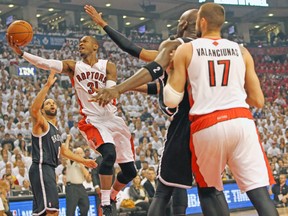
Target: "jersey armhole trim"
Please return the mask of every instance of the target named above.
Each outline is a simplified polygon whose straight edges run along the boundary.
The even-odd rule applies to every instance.
[[[37,135],[33,133],[33,130],[31,133],[33,136],[39,138],[44,136],[48,133],[50,129],[50,125],[48,121],[47,120],[48,126],[48,130],[45,132],[41,134]]]

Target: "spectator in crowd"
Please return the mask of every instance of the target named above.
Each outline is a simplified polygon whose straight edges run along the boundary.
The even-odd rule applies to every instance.
[[[283,207],[288,206],[288,187],[286,183],[286,175],[284,174],[280,174],[279,177],[279,182],[272,187],[272,192],[274,196],[274,202],[277,207]]]
[[[132,183],[129,189],[129,195],[134,202],[136,206],[138,206],[147,213],[148,213],[149,205],[149,198],[148,194],[146,190],[141,184],[141,178],[138,174],[132,181]]]
[[[152,199],[154,196],[156,189],[157,185],[156,180],[156,173],[154,168],[153,167],[149,167],[147,171],[147,179],[143,186],[146,190],[148,194],[149,200],[152,201]]]

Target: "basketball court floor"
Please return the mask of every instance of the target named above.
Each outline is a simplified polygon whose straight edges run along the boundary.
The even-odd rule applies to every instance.
[[[258,216],[257,212],[255,211],[257,210],[247,210],[249,211],[235,212],[234,212],[229,215],[234,216]],[[287,216],[288,214],[288,207],[284,208],[279,208],[277,209],[280,215],[281,216]]]

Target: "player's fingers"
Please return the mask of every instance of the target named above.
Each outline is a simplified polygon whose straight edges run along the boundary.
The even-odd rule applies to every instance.
[[[92,89],[95,90],[93,91],[97,93],[101,90],[93,86]]]

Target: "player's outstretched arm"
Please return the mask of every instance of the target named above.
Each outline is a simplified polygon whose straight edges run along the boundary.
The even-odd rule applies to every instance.
[[[254,61],[251,55],[247,49],[241,46],[241,50],[246,67],[245,80],[245,85],[244,85],[247,96],[246,101],[250,106],[254,106],[258,108],[262,108],[264,105],[264,95],[262,91],[258,77],[255,71]]]
[[[37,95],[32,104],[29,111],[32,118],[33,124],[33,133],[38,134],[40,134],[48,129],[48,124],[41,112],[41,110],[43,102],[45,99],[50,88],[55,82],[57,79],[55,76],[55,72],[53,71],[51,71],[50,75],[49,75],[46,83],[44,86]]]
[[[97,93],[97,95],[92,97],[90,101],[93,102],[97,102],[103,106],[107,105],[112,99],[118,98],[121,94],[134,89],[144,84],[154,80],[158,78],[163,75],[163,72],[170,63],[171,59],[171,52],[177,48],[174,46],[168,46],[162,49],[154,61],[148,64],[139,70],[131,77],[126,80],[120,84],[112,87],[113,88],[94,89]]]
[[[57,73],[61,73],[68,74],[69,76],[73,75],[75,66],[75,61],[73,60],[67,60],[63,61],[51,59],[46,59],[32,54],[21,50],[20,47],[13,42],[13,36],[10,36],[10,38],[6,37],[9,45],[13,50],[16,54],[22,57],[27,61],[37,67],[44,70],[52,70]]]
[[[73,153],[69,148],[69,144],[71,140],[71,135],[69,136],[67,136],[66,142],[61,145],[61,155],[62,155],[67,158],[71,160],[75,161],[82,164],[87,167],[92,168],[93,168],[97,167],[97,163],[95,161],[90,159],[86,159],[80,156]]]
[[[114,42],[124,51],[135,57],[136,57],[148,62],[153,61],[156,57],[159,51],[155,50],[147,50],[143,48],[138,46],[131,41],[122,34],[111,27],[108,24],[102,17],[102,13],[99,13],[93,6],[89,5],[85,5],[84,7],[85,11],[91,18],[94,22],[103,28],[103,29]]]

